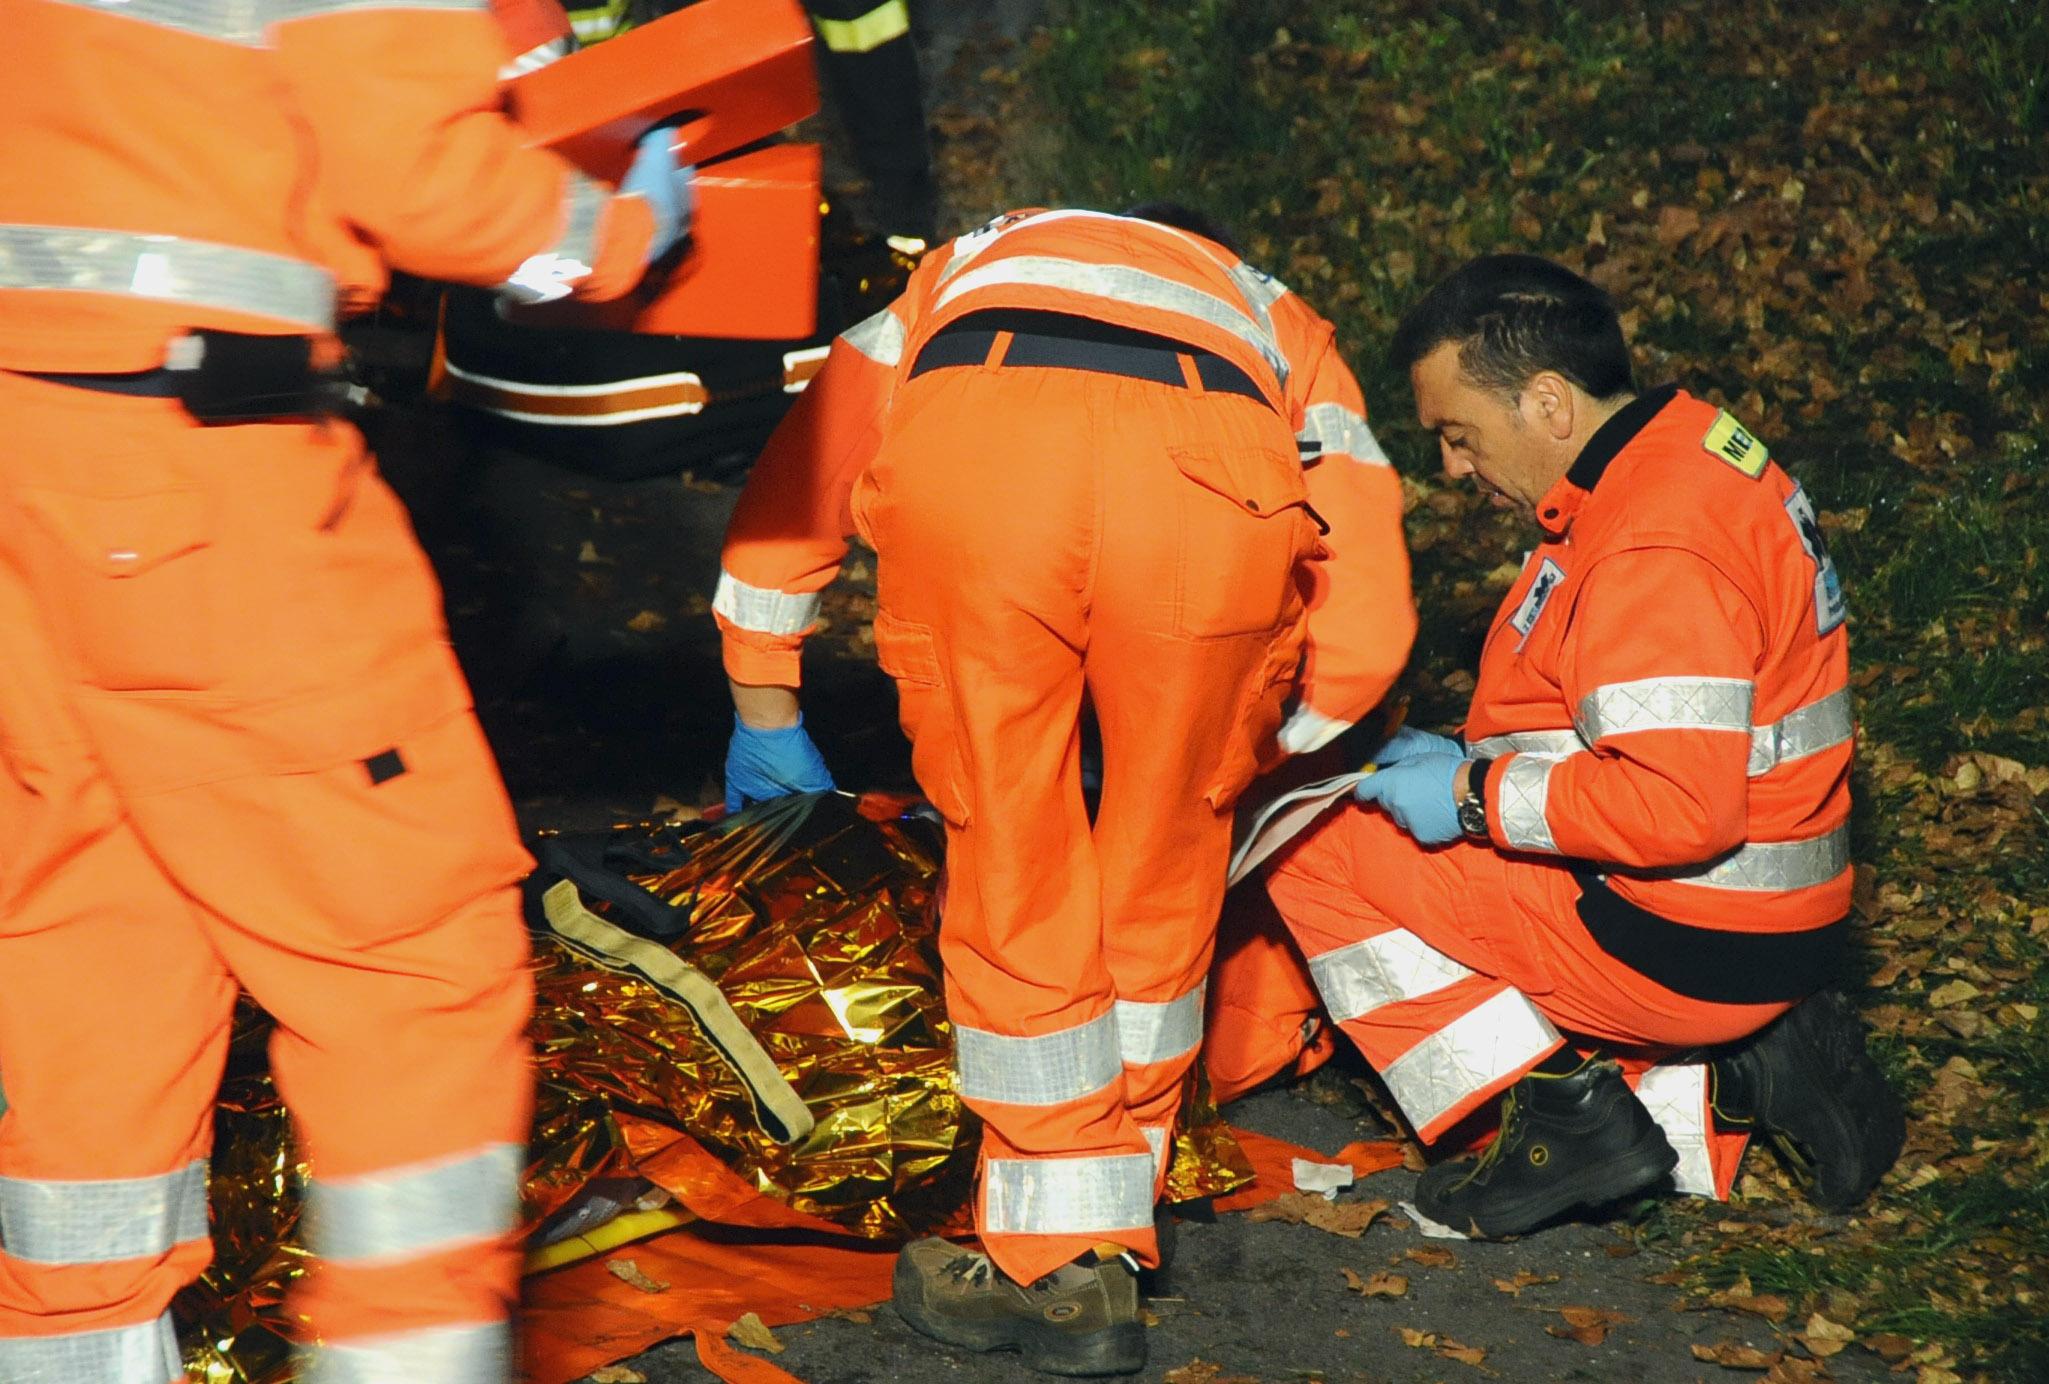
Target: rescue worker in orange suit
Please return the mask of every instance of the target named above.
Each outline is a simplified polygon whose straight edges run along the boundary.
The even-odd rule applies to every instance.
[[[1220,232],[1186,209],[1153,206],[1120,216],[1080,210],[1013,212],[936,249],[898,301],[844,334],[761,458],[731,520],[715,602],[738,714],[726,775],[730,805],[832,785],[798,711],[799,646],[856,530],[878,553],[877,657],[896,682],[918,782],[947,822],[949,886],[941,944],[963,1096],[987,1128],[976,1213],[985,1256],[933,1239],[911,1244],[897,1264],[896,1305],[919,1331],[970,1349],[1020,1348],[1033,1368],[1068,1374],[1124,1373],[1144,1363],[1134,1267],[1158,1262],[1153,1212],[1200,1026],[1236,795],[1262,766],[1325,743],[1378,703],[1405,661],[1414,630],[1397,481],[1366,422],[1361,396],[1326,323],[1281,284],[1241,261]],[[1086,700],[1102,732],[1102,795],[1092,823],[1084,805],[1079,731]]]
[[[309,1381],[488,1381],[510,1378],[520,1184],[531,1095],[523,1033],[531,992],[515,884],[530,867],[447,642],[433,579],[353,428],[330,414],[336,304],[373,299],[389,266],[535,297],[623,292],[684,229],[690,184],[660,136],[645,141],[620,195],[522,143],[496,107],[495,70],[513,55],[485,3],[228,5],[0,0],[15,79],[0,94],[0,410],[11,435],[0,460],[0,1052],[9,1106],[0,1120],[0,1378],[11,1384],[158,1384],[185,1377],[167,1304],[208,1262],[208,1128],[239,984],[277,1019],[271,1064],[311,1168],[301,1229],[316,1261],[296,1304],[311,1328],[298,1378]]]
[[[1395,735],[1350,807],[1295,844],[1267,879],[1270,896],[1302,946],[1329,1011],[1381,1075],[1421,1138],[1432,1142],[1500,1095],[1500,1132],[1482,1155],[1434,1164],[1416,1190],[1426,1217],[1481,1236],[1517,1235],[1565,1213],[1655,1189],[1670,1175],[1679,1191],[1726,1197],[1748,1133],[1762,1131],[1790,1150],[1815,1202],[1836,1211],[1858,1203],[1898,1154],[1903,1116],[1845,1003],[1822,990],[1847,939],[1849,776],[1852,745],[1843,596],[1805,492],[1733,416],[1672,386],[1637,394],[1615,307],[1594,285],[1550,261],[1510,254],[1472,261],[1426,295],[1403,320],[1391,353],[1411,374],[1420,422],[1439,437],[1447,477],[1473,476],[1495,505],[1531,510],[1542,535],[1489,627],[1462,742],[1409,729]]]

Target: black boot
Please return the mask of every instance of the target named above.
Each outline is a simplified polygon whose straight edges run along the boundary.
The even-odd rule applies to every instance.
[[[1904,1114],[1900,1100],[1866,1050],[1861,1022],[1841,996],[1825,991],[1807,999],[1744,1044],[1713,1061],[1714,1104],[1719,1123],[1738,1128],[1747,1123],[1769,1137],[1813,1202],[1826,1211],[1846,1211],[1861,1202],[1896,1159],[1904,1140]]]
[[[1503,1097],[1500,1133],[1480,1156],[1433,1165],[1419,1179],[1415,1204],[1426,1217],[1479,1238],[1498,1238],[1525,1233],[1571,1210],[1611,1202],[1654,1187],[1677,1165],[1677,1156],[1650,1115],[1623,1080],[1619,1065],[1594,1059],[1567,1076],[1532,1072],[1514,1084]]]

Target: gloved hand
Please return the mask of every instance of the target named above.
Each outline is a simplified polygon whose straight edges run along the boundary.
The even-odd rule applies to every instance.
[[[1454,793],[1455,775],[1464,755],[1426,751],[1383,766],[1360,782],[1353,791],[1358,802],[1376,804],[1421,845],[1441,845],[1461,838],[1463,832],[1459,824]]]
[[[736,715],[734,732],[729,744],[725,770],[726,808],[734,812],[749,804],[791,794],[830,790],[836,786],[821,754],[803,727],[801,714],[794,726],[776,729],[760,729],[749,726]]]
[[[1456,740],[1403,725],[1382,745],[1372,758],[1372,762],[1383,768],[1426,754],[1448,754],[1464,757],[1464,749]]]
[[[632,164],[620,184],[619,194],[641,196],[654,213],[655,229],[646,257],[649,264],[661,257],[689,232],[694,206],[694,165],[678,165],[673,151],[674,127],[660,124],[640,136]]]

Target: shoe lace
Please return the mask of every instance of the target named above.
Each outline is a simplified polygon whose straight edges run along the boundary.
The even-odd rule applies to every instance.
[[[1461,1188],[1481,1179],[1485,1173],[1501,1160],[1505,1148],[1511,1141],[1510,1136],[1517,1124],[1520,1107],[1519,1096],[1512,1086],[1505,1096],[1502,1114],[1495,1137],[1484,1148],[1466,1175],[1458,1184]]]
[[[956,1256],[946,1263],[943,1270],[957,1282],[963,1282],[979,1288],[987,1283],[993,1271],[992,1261],[984,1253],[968,1252]]]

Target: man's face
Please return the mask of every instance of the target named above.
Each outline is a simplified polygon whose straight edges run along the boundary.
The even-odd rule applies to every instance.
[[[1452,480],[1472,476],[1497,508],[1521,507],[1533,512],[1539,500],[1564,473],[1570,462],[1538,414],[1538,403],[1528,390],[1515,402],[1475,384],[1460,368],[1456,343],[1443,343],[1416,363],[1411,375],[1419,422],[1438,436],[1444,473]]]

